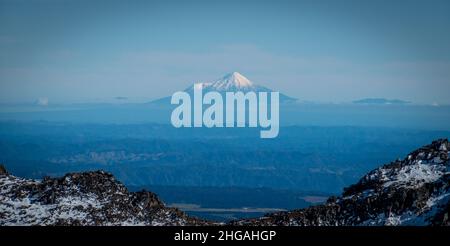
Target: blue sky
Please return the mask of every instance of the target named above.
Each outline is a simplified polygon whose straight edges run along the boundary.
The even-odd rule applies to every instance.
[[[76,102],[109,101],[118,96],[143,101],[169,95],[197,81],[213,80],[233,71],[238,71],[253,81],[302,100],[328,102],[342,102],[368,97],[398,98],[419,103],[450,104],[450,1],[231,1],[32,1],[0,1],[0,102],[28,102],[44,96],[51,102]]]

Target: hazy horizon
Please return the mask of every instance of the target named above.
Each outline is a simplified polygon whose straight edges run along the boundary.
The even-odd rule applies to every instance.
[[[377,98],[398,99],[420,104],[450,104],[450,31],[450,1],[377,1],[373,2],[359,1],[276,1],[193,1],[188,3],[181,1],[134,1],[130,2],[112,1],[0,1],[0,103],[40,102],[44,104],[79,102],[110,102],[119,101],[142,102],[168,96],[198,81],[209,81],[217,79],[230,72],[238,71],[254,82],[303,101],[326,102],[349,102],[364,98]]]

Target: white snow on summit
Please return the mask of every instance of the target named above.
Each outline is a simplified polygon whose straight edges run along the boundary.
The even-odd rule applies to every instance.
[[[245,92],[249,91],[262,92],[270,92],[271,90],[265,87],[257,85],[241,74],[237,72],[233,72],[228,74],[221,78],[215,81],[211,82],[207,82],[197,83],[187,89],[186,91],[190,91],[194,88],[201,87],[205,91],[231,92],[241,91]]]
[[[223,77],[223,78],[211,83],[207,83],[207,86],[213,87],[217,90],[229,90],[233,88],[245,88],[252,87],[253,83],[248,79],[241,74],[237,72],[233,72]]]

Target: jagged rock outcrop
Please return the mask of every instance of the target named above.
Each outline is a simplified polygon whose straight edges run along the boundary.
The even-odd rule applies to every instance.
[[[110,174],[102,171],[78,173],[71,173],[59,178],[45,178],[41,181],[37,181],[19,178],[8,174],[5,169],[0,169],[0,225],[196,225],[207,224],[207,222],[189,217],[178,209],[165,207],[155,194],[147,191],[130,192]]]
[[[325,225],[329,226],[350,225],[450,225],[449,217],[450,209],[450,169],[449,154],[450,146],[448,140],[440,139],[411,153],[405,159],[395,161],[374,170],[361,178],[359,182],[345,189],[341,196],[329,198],[325,204],[304,209],[269,214],[262,218],[233,221],[232,225],[284,225],[317,226]]]
[[[3,166],[5,165],[0,164],[0,175],[7,175],[8,173],[5,167]]]

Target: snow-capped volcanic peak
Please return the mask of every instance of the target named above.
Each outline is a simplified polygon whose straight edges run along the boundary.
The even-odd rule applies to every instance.
[[[188,87],[184,91],[192,95],[195,89],[202,89],[203,93],[212,92],[218,92],[222,94],[229,92],[241,92],[245,93],[249,92],[253,92],[257,93],[261,92],[265,92],[269,93],[274,91],[266,87],[253,82],[241,74],[237,72],[232,72],[219,79],[213,81],[205,82],[197,82]],[[280,92],[279,97],[280,102],[293,102],[297,100],[297,99],[285,95]],[[159,103],[170,103],[170,97],[166,97],[153,101]]]
[[[228,74],[222,78],[214,82],[208,84],[208,86],[215,88],[217,90],[228,90],[236,88],[239,89],[252,87],[253,83],[248,79],[241,74],[237,72],[233,72],[233,73]]]
[[[247,78],[241,74],[237,72],[233,72],[228,74],[221,78],[212,82],[197,83],[187,89],[186,91],[191,91],[195,88],[201,88],[205,91],[231,92],[235,92],[240,91],[246,92],[250,91],[259,92],[263,91],[270,92],[271,90],[262,86],[259,86],[255,84]]]

